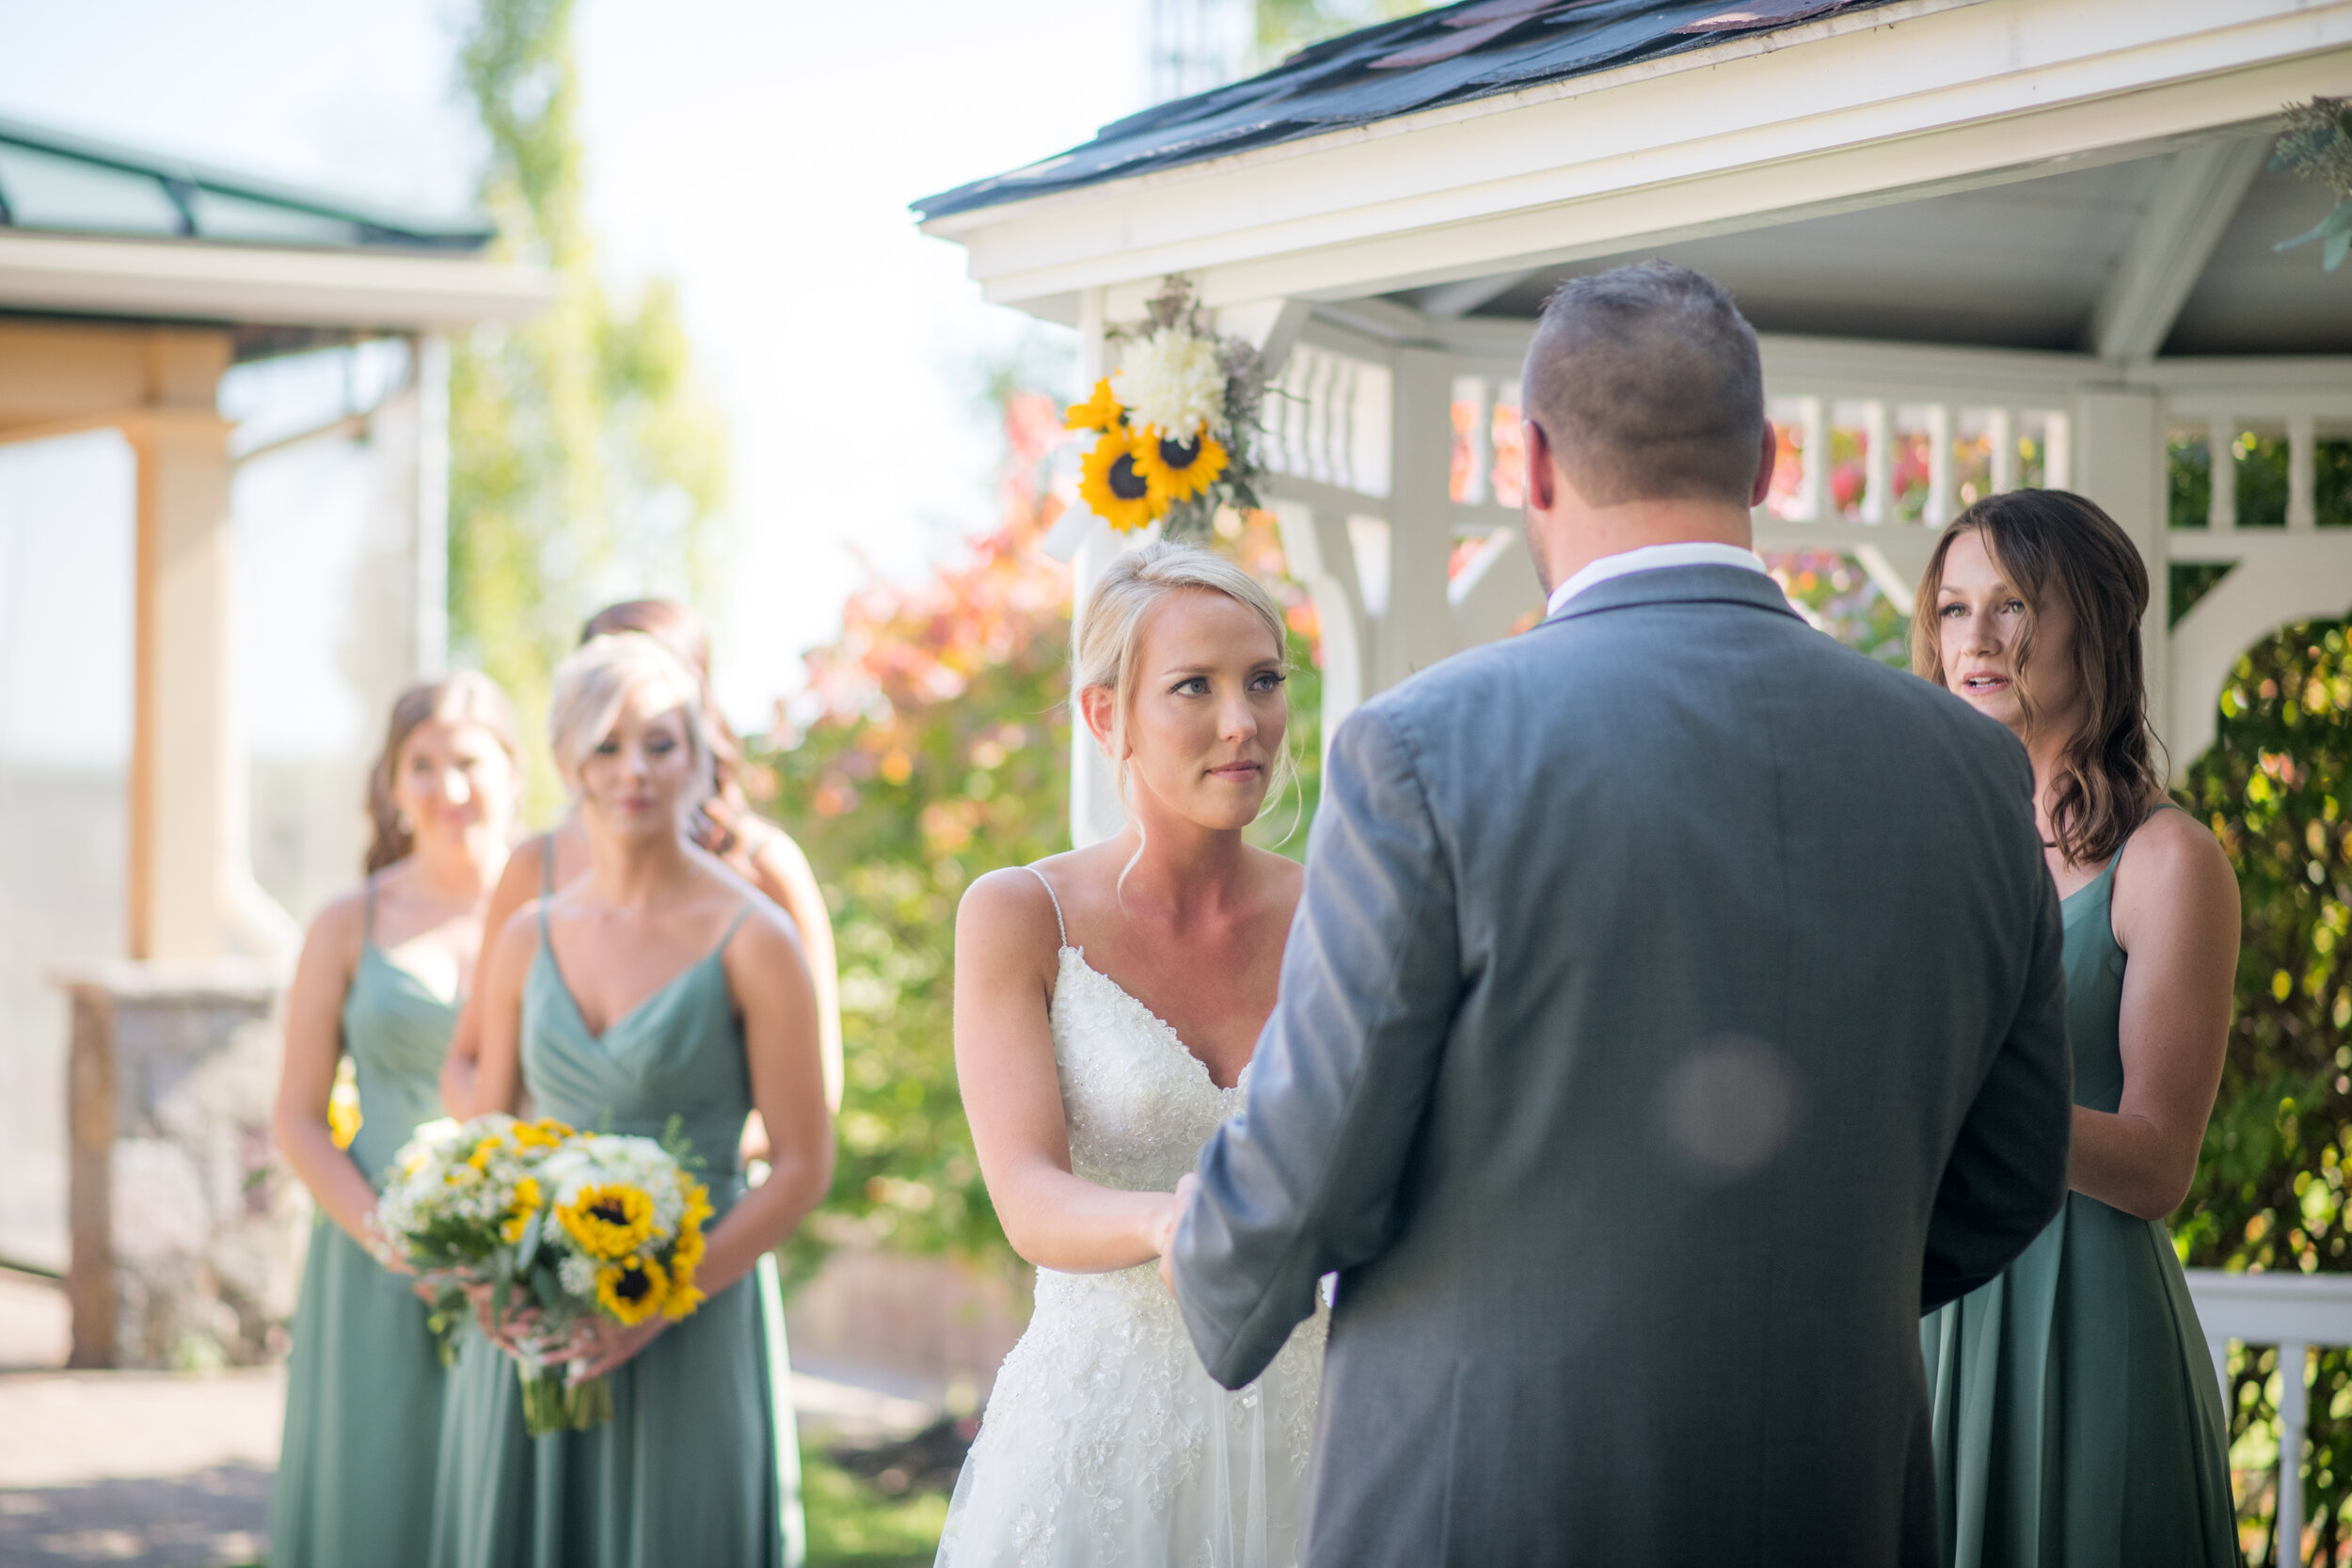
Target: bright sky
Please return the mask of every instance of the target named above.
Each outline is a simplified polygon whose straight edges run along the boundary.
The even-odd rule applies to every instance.
[[[624,286],[656,269],[678,278],[700,364],[733,433],[737,539],[720,672],[728,708],[751,722],[797,680],[798,650],[827,637],[862,570],[851,546],[886,572],[905,573],[991,515],[990,435],[972,414],[979,365],[1031,333],[1068,338],[980,302],[957,249],[917,235],[905,210],[913,198],[1073,146],[1142,99],[1141,0],[870,0],[821,7],[798,0],[579,0],[576,41],[582,80],[591,210],[611,280]],[[428,211],[464,206],[473,185],[476,136],[453,75],[466,0],[0,0],[0,114]]]

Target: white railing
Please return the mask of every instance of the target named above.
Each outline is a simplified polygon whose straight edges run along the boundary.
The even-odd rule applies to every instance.
[[[2310,1353],[2317,1346],[2352,1346],[2352,1275],[2238,1274],[2191,1269],[2186,1276],[2226,1402],[2232,1391],[2227,1354],[2233,1340],[2246,1346],[2276,1345],[2280,1376],[2278,1465],[2274,1518],[2275,1562],[2302,1562],[2304,1463],[2303,1448],[2309,1415]]]

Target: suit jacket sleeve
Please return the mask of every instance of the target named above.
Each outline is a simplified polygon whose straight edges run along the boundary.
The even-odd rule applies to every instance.
[[[1421,1122],[1461,988],[1454,885],[1409,746],[1385,713],[1366,709],[1352,717],[1336,736],[1308,856],[1304,894],[1287,942],[1278,1004],[1258,1044],[1246,1109],[1212,1137],[1200,1161],[1200,1190],[1176,1233],[1171,1260],[1181,1309],[1205,1367],[1227,1388],[1252,1381],[1279,1350],[1293,1326],[1311,1312],[1319,1276],[1375,1258],[1391,1239],[1403,1165]]]
[[[2061,911],[2036,848],[2030,886],[2035,889],[2026,984],[2007,1033],[1961,1129],[1935,1198],[1922,1275],[1922,1311],[1931,1310],[1995,1277],[2055,1218],[2067,1196],[2072,1122],[2071,1053],[2067,1036]]]

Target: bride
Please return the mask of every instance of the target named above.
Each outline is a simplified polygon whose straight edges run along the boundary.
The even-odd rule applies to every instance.
[[[1267,796],[1286,729],[1283,618],[1251,576],[1206,549],[1157,543],[1119,556],[1087,599],[1074,637],[1082,718],[1117,766],[1128,823],[1106,843],[980,878],[965,896],[957,923],[955,1043],[961,1093],[991,1196],[1011,1245],[1038,1267],[1034,1319],[1004,1364],[952,1501],[937,1560],[945,1568],[1044,1564],[1064,1568],[1285,1568],[1294,1563],[1327,1321],[1321,1313],[1301,1326],[1258,1384],[1229,1395],[1200,1367],[1156,1267],[1160,1242],[1177,1215],[1172,1191],[1221,1119],[1241,1110],[1251,1054],[1276,997],[1283,943],[1302,885],[1297,864],[1242,842]]]

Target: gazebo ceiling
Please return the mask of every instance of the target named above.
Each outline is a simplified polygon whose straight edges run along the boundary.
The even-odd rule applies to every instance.
[[[1573,263],[1388,295],[1430,316],[1528,320],[1560,280],[1656,256],[1703,271],[1732,289],[1749,318],[1764,332],[2050,350],[2094,349],[2098,304],[2147,219],[2173,158],[2168,153],[2041,178],[1586,259]],[[2311,247],[2279,254],[2273,244],[2309,230],[2333,203],[2328,190],[2283,172],[2258,174],[2236,204],[2160,351],[2172,355],[2339,354],[2352,352],[2352,273],[2323,273]]]

